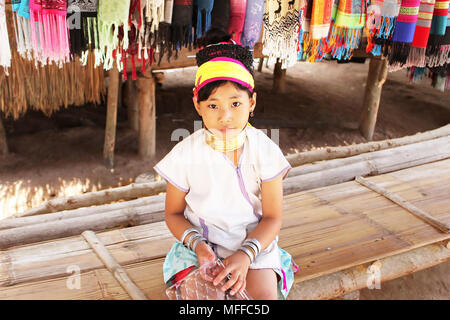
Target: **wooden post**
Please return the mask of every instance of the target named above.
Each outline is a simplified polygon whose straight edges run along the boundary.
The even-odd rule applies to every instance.
[[[139,108],[138,104],[137,93],[136,82],[128,77],[124,85],[123,102],[127,109],[128,121],[130,128],[135,131],[139,131]]]
[[[152,157],[155,155],[156,143],[156,132],[155,109],[155,81],[153,77],[151,74],[139,75],[137,81],[138,94],[139,112],[139,155],[142,157]]]
[[[258,72],[262,72],[263,65],[264,59],[264,57],[260,57],[262,58],[259,58],[258,68],[257,70]]]
[[[376,122],[382,89],[383,84],[386,80],[388,72],[387,60],[383,58],[373,57],[370,60],[369,69],[363,103],[363,110],[359,128],[364,137],[368,140],[372,140]]]
[[[276,93],[285,93],[286,89],[286,69],[282,69],[281,66],[281,62],[278,58],[277,61],[274,67],[273,88],[273,92]]]
[[[112,169],[114,166],[114,153],[115,141],[117,118],[118,97],[119,93],[119,71],[115,65],[109,72],[108,92],[107,97],[107,111],[106,120],[105,137],[103,153],[105,164],[108,169]]]
[[[0,157],[8,154],[8,147],[6,137],[6,133],[3,124],[1,116],[0,118]]]

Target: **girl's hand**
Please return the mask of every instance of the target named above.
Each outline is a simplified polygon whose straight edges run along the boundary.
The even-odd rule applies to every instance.
[[[246,286],[246,278],[249,267],[251,262],[249,257],[242,251],[238,251],[222,261],[225,267],[216,277],[213,282],[216,287],[222,280],[226,278],[228,274],[232,274],[230,278],[222,287],[222,291],[226,291],[232,287],[230,294],[233,295],[244,290]]]
[[[214,252],[210,246],[206,243],[206,242],[202,241],[197,245],[195,252],[197,254],[197,258],[199,262],[200,267],[201,266],[207,263],[215,261],[217,258]]]

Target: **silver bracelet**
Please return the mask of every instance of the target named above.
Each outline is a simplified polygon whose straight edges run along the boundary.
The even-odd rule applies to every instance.
[[[193,228],[189,228],[185,230],[180,239],[180,242],[184,245],[185,245],[184,243],[185,239],[190,233],[195,232],[193,233],[198,233],[198,234],[200,233],[196,230],[198,229]]]
[[[197,233],[193,235],[188,239],[187,247],[188,249],[193,250],[192,247],[194,242],[198,239],[202,238],[202,235],[199,233]]]
[[[258,254],[259,254],[257,246],[253,243],[249,242],[245,242],[244,240],[243,246],[247,246],[249,248],[253,250],[255,258]]]
[[[256,254],[258,255],[261,251],[261,245],[259,241],[255,238],[249,238],[245,240],[244,239],[243,245],[246,244],[250,244],[250,243],[256,246],[257,250]]]
[[[201,237],[197,238],[193,244],[192,247],[192,251],[194,251],[195,253],[196,247],[199,243],[203,241],[207,241],[206,238],[205,239],[202,235]]]
[[[255,257],[253,255],[251,251],[247,247],[243,246],[241,246],[238,250],[242,251],[246,254],[247,254],[250,259],[250,263],[253,263]]]

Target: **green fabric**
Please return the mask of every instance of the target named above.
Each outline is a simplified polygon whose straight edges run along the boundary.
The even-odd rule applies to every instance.
[[[122,46],[123,50],[128,49],[128,19],[130,4],[130,0],[99,0],[98,17],[99,47],[102,53],[103,62],[105,70],[111,69],[114,63],[113,54],[114,49],[118,49],[119,41],[118,34],[120,26],[123,26],[123,34],[124,34]],[[120,50],[116,50],[116,59],[119,72],[122,68],[120,61],[121,59]]]

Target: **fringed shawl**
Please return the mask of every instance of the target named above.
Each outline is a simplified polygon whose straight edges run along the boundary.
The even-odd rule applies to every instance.
[[[17,50],[22,57],[31,60],[32,58],[32,51],[33,49],[31,37],[30,10],[29,12],[29,0],[16,0],[12,2],[13,16],[15,35],[16,42],[17,46]]]
[[[1,42],[0,51],[0,64],[5,70],[5,72],[8,76],[8,70],[11,65],[11,53],[10,49],[8,33],[6,21],[5,10],[5,0],[0,0],[0,44]]]
[[[268,65],[274,65],[279,57],[283,70],[294,64],[297,60],[297,53],[299,26],[299,16],[300,2],[296,0],[287,1],[289,0],[268,0],[266,6],[264,17],[264,24],[263,47],[262,54],[268,57]]]
[[[167,58],[169,62],[172,54],[171,37],[171,27],[173,12],[173,8],[174,0],[165,0],[164,7],[164,20],[159,23],[159,27],[156,36],[156,44],[159,48],[159,58],[158,65],[159,65],[164,55],[167,53]]]
[[[315,0],[308,3],[308,17],[305,23],[306,28],[303,37],[303,54],[306,55],[307,61],[312,63],[316,61],[321,61],[325,54],[325,50],[330,27],[333,4],[333,0],[323,0],[319,1]],[[312,6],[310,9],[311,4],[312,2]]]
[[[395,27],[396,20],[399,12],[400,4],[400,0],[371,0],[370,5],[367,9],[366,31],[368,44],[367,43],[366,52],[371,52],[374,56],[378,56],[382,54],[387,55],[386,49],[388,44],[392,38]]]
[[[228,29],[228,33],[232,34],[232,38],[237,44],[241,44],[241,35],[244,25],[246,13],[246,8],[247,0],[230,0],[230,17]]]
[[[436,0],[435,6],[434,8],[432,22],[429,39],[427,46],[427,56],[433,56],[437,55],[443,40],[446,31],[447,17],[449,5],[449,0]]]
[[[67,0],[30,0],[29,4],[31,23],[33,49],[36,57],[44,64],[54,61],[60,66],[64,62],[68,62],[70,57],[69,35],[68,31],[66,18],[67,12]]]
[[[172,32],[171,36],[172,48],[176,51],[175,58],[177,58],[178,50],[182,47],[186,47],[191,46],[193,41],[191,31],[193,11],[193,0],[174,0],[171,31]]]
[[[197,16],[196,33],[196,37],[197,39],[202,37],[211,27],[211,15],[213,8],[214,4],[214,0],[195,0],[195,2],[197,9]],[[205,20],[204,18],[204,22],[202,18],[204,14]]]
[[[129,28],[128,24],[130,0],[99,0],[98,15],[99,45],[105,70],[108,70],[112,68],[115,60],[119,71],[121,71],[123,66],[121,62],[121,50],[127,50],[129,41],[128,40],[128,32]],[[118,35],[120,26],[123,26],[123,40],[121,45],[119,48],[119,39]]]
[[[425,67],[425,59],[426,49],[431,27],[433,13],[435,2],[435,0],[421,0],[420,3],[418,18],[414,34],[412,45],[408,57],[406,65],[408,66],[412,66]]]
[[[429,47],[427,47],[426,65],[430,67],[441,67],[447,65],[445,64],[450,64],[450,8],[448,8],[447,19],[446,23],[445,34],[442,36],[433,35],[435,36],[434,42],[431,47],[435,50],[429,50],[428,51]],[[433,48],[439,45],[437,49]]]
[[[402,0],[399,14],[397,20],[395,29],[392,41],[393,41],[388,57],[390,71],[396,70],[405,66],[414,36],[414,33],[418,17],[420,2],[420,0]]]
[[[261,35],[262,26],[263,18],[265,7],[265,0],[247,0],[247,5],[246,12],[245,21],[241,38],[241,42],[243,46],[247,47],[251,50],[253,50],[256,43],[259,39]]]
[[[361,39],[363,29],[366,19],[366,1],[358,0],[338,0],[338,4],[334,8],[332,28],[329,35],[327,52],[328,52],[335,58],[340,60],[342,59],[346,60],[350,58],[353,50],[358,47]]]
[[[218,28],[223,30],[226,31],[228,30],[230,15],[230,0],[215,0],[211,16],[211,20],[212,28]]]

